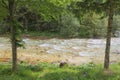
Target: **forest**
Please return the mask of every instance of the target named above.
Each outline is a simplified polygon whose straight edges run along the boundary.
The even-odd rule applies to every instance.
[[[0,0],[0,80],[120,80],[120,0]]]

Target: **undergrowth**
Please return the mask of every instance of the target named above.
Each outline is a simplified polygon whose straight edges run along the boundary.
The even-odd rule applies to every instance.
[[[18,71],[17,69],[16,73],[12,73],[11,68],[11,64],[9,64],[1,63],[0,66],[0,80],[120,80],[120,64],[111,64],[110,67],[110,71],[111,71],[109,75],[109,73],[105,73],[105,71],[103,69],[102,65],[96,65],[92,63],[88,64],[84,64],[79,66],[74,66],[70,65],[62,68],[60,68],[58,64],[41,63],[39,64],[34,65],[24,64],[26,63],[18,65]]]

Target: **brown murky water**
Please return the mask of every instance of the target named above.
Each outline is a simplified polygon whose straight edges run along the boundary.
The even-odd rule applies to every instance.
[[[41,39],[34,40],[27,38],[24,39],[24,40],[26,44],[25,45],[26,49],[18,48],[18,61],[24,61],[31,64],[35,64],[40,62],[44,62],[57,63],[63,61],[65,61],[71,64],[79,65],[80,64],[92,62],[95,63],[103,63],[104,57],[105,43],[105,39],[55,39],[57,38],[52,39],[40,40]],[[11,60],[11,45],[9,39],[5,37],[0,37],[0,61],[3,62],[10,62]],[[111,61],[109,62],[113,63],[120,62],[120,38],[112,38],[112,42],[110,58]]]

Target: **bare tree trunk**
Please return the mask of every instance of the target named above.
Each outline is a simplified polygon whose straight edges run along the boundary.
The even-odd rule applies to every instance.
[[[14,25],[14,21],[15,7],[15,1],[13,0],[9,0],[9,13],[10,21],[11,35],[12,51],[12,71],[15,72],[17,68],[17,51],[16,40],[15,36],[16,32],[16,29]]]
[[[110,0],[110,5],[109,14],[108,25],[107,30],[107,34],[106,45],[105,54],[104,65],[104,69],[109,69],[109,60],[110,56],[109,58],[110,52],[111,40],[112,26],[113,22],[114,8],[114,0]]]

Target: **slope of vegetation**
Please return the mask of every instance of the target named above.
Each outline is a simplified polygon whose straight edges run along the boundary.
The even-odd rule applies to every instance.
[[[9,64],[5,64],[1,63],[0,66],[0,80],[119,80],[120,78],[120,64],[112,64],[110,65],[111,69],[110,71],[104,71],[102,67],[102,65],[96,65],[92,63],[80,65],[81,66],[73,66],[67,65],[61,68],[60,69],[58,64],[54,64],[42,63],[35,65],[31,65],[23,63],[19,65],[19,69],[16,73],[12,73],[11,70],[11,65]]]

